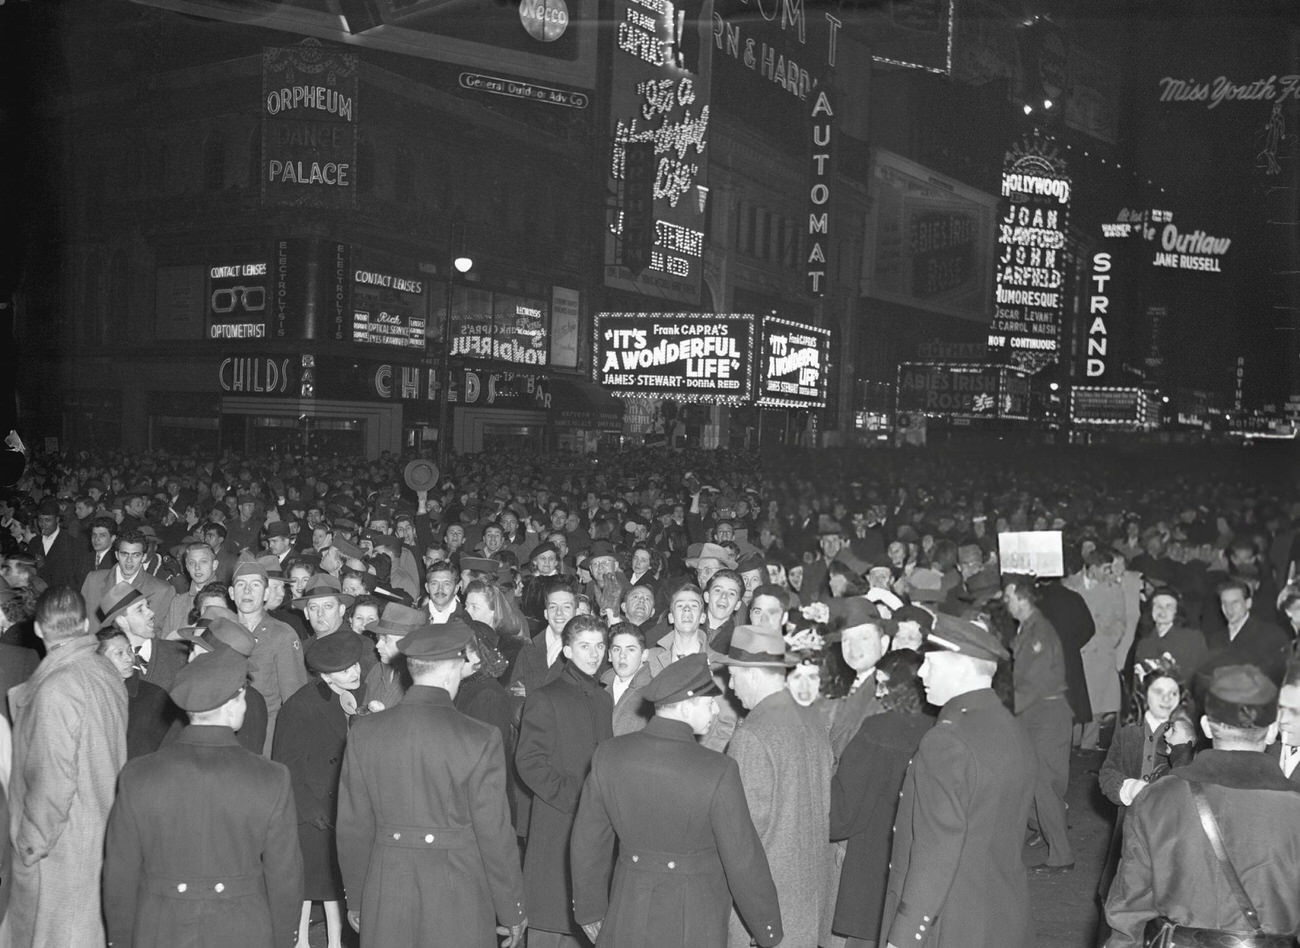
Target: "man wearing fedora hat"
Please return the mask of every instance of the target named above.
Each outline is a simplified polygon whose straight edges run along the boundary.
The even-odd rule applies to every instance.
[[[379,662],[367,673],[364,684],[367,701],[380,710],[393,707],[401,700],[409,686],[409,675],[399,649],[401,639],[427,624],[429,620],[422,610],[399,603],[386,603],[378,620],[368,625],[366,629],[374,635]]]
[[[892,628],[888,620],[883,619],[873,603],[862,597],[833,600],[836,607],[830,625],[831,631],[826,637],[827,644],[839,643],[842,657],[855,676],[848,694],[831,702],[830,740],[834,756],[837,761],[867,717],[881,712],[882,708],[875,696],[875,668],[881,657],[889,650]]]
[[[106,593],[99,605],[98,614],[101,627],[114,626],[126,635],[131,644],[134,655],[134,663],[142,679],[166,690],[170,687],[176,674],[188,661],[188,648],[182,643],[157,638],[156,620],[148,600],[140,590],[129,583],[124,582],[116,585]]]
[[[393,708],[355,720],[345,754],[339,792],[337,838],[350,922],[361,934],[361,948],[420,948],[432,944],[474,948],[495,948],[497,922],[507,929],[506,948],[520,948],[527,923],[518,850],[507,807],[507,772],[500,730],[459,713],[453,706],[473,631],[467,623],[455,618],[447,623],[424,625],[399,640],[414,682],[403,701]]]
[[[1300,899],[1296,899],[1296,879],[1300,877],[1300,793],[1265,750],[1277,735],[1276,708],[1278,689],[1258,667],[1249,664],[1214,668],[1200,725],[1214,746],[1141,792],[1126,815],[1122,860],[1104,908],[1112,932],[1106,948],[1159,944],[1170,946],[1232,945],[1244,948],[1290,948],[1300,936]],[[1156,931],[1167,941],[1149,940]]]
[[[758,946],[774,946],[783,939],[782,913],[768,860],[752,821],[737,762],[696,742],[713,727],[719,692],[704,654],[694,654],[673,663],[642,689],[642,697],[654,705],[655,715],[644,729],[604,741],[596,750],[581,796],[570,846],[574,915],[591,942],[629,948],[691,948],[726,945],[728,918],[733,903]]]
[[[189,726],[161,750],[130,762],[123,770],[105,842],[104,905],[110,944],[159,948],[181,944],[212,945],[288,945],[295,931],[302,888],[302,864],[296,832],[297,818],[288,770],[239,746],[234,733],[244,725],[248,664],[234,649],[221,648],[199,656],[179,673],[170,691],[172,700],[189,715]]]
[[[937,948],[1028,948],[1032,939],[1027,873],[1022,857],[1024,832],[1033,798],[1036,767],[1034,749],[1028,735],[990,687],[998,662],[1010,657],[996,636],[977,624],[941,613],[924,647],[927,655],[919,672],[930,703],[941,707],[937,724],[925,734],[908,769],[898,809],[880,939],[892,948],[904,948],[918,943]]]
[[[780,630],[744,624],[735,629],[726,653],[714,658],[728,668],[732,690],[748,713],[732,736],[726,751],[738,764],[750,812],[767,857],[780,902],[784,929],[792,945],[817,945],[830,906],[832,849],[828,839],[832,753],[827,733],[817,718],[804,714],[785,685],[787,669],[796,663],[788,657]],[[733,911],[728,933],[729,948],[749,948],[752,934]]]

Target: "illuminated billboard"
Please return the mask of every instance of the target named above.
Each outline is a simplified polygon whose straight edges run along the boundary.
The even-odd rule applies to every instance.
[[[710,88],[711,2],[706,2],[697,19],[667,0],[614,0],[615,33],[610,78],[610,113],[609,192],[618,197],[605,234],[605,286],[693,305],[699,302],[702,279],[704,236],[708,210],[707,147],[710,125]],[[650,188],[647,214],[632,211],[642,197],[631,193],[625,178],[629,153],[638,151],[637,146],[650,151],[646,185]],[[647,250],[644,261],[627,246],[633,231],[646,234]]]
[[[758,385],[756,403],[763,407],[826,408],[829,384],[830,330],[788,320],[772,315],[766,315],[761,318],[760,341],[760,359],[757,373]]]
[[[1070,409],[1071,420],[1077,424],[1136,429],[1146,429],[1154,426],[1159,419],[1150,395],[1142,389],[1133,387],[1099,386],[1075,386],[1071,392]]]
[[[230,260],[210,265],[207,269],[207,338],[224,340],[261,339],[267,338],[271,309],[268,304],[269,267],[266,258],[251,260]]]
[[[873,152],[871,183],[872,195],[861,292],[874,298],[987,324],[991,316],[991,282],[994,265],[993,238],[998,200],[891,152],[879,148]]]
[[[1029,378],[1023,370],[1001,365],[966,363],[904,363],[899,366],[897,408],[899,412],[921,413],[948,418],[1026,420],[1029,415]]]
[[[422,350],[426,342],[429,283],[413,263],[405,262],[386,254],[359,248],[353,251],[350,272],[352,286],[351,293],[352,341]]]
[[[988,338],[990,356],[1033,372],[1057,362],[1060,354],[1062,314],[1065,304],[1066,236],[1068,232],[1071,183],[1063,163],[1040,137],[1009,150],[1000,185],[1005,209],[998,223],[994,307]]]
[[[466,288],[457,293],[453,312],[451,352],[452,356],[544,367],[548,362],[547,304],[544,300],[478,288]]]
[[[316,43],[286,48],[264,48],[263,57],[261,189],[263,203],[340,209],[353,207],[357,190],[358,67],[356,54],[330,50]]]
[[[594,379],[613,394],[628,397],[672,398],[679,401],[730,404],[747,403],[750,397],[756,317],[747,314],[650,313],[604,312],[595,316]]]

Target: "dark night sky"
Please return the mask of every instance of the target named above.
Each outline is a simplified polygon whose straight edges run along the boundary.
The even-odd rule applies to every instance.
[[[1222,275],[1171,272],[1154,274],[1155,286],[1169,298],[1172,323],[1182,338],[1180,372],[1183,381],[1204,379],[1206,387],[1221,387],[1239,352],[1247,357],[1246,404],[1283,400],[1300,378],[1288,379],[1286,362],[1289,334],[1273,328],[1286,322],[1287,312],[1272,309],[1285,301],[1286,284],[1274,271],[1296,268],[1287,229],[1267,222],[1270,218],[1289,217],[1266,189],[1282,184],[1294,189],[1300,169],[1294,157],[1282,161],[1282,175],[1266,176],[1256,166],[1273,103],[1268,101],[1226,101],[1212,109],[1203,102],[1160,102],[1161,76],[1211,83],[1222,75],[1239,84],[1300,72],[1287,45],[1300,22],[1300,7],[1290,3],[1225,0],[1214,3],[1190,2],[1128,5],[1114,17],[1101,17],[1097,22],[1121,49],[1130,76],[1122,160],[1168,192],[1169,204],[1182,231],[1198,228],[1233,240]],[[1283,109],[1292,136],[1300,104],[1291,100]],[[1294,139],[1288,149],[1295,156]]]

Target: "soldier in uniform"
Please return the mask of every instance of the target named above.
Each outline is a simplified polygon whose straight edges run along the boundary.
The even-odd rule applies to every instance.
[[[1008,574],[1003,577],[1005,601],[1010,615],[1019,622],[1019,628],[1013,647],[1014,714],[1024,725],[1035,748],[1038,777],[1034,796],[1033,827],[1048,845],[1047,861],[1034,868],[1037,873],[1052,874],[1072,871],[1075,856],[1068,838],[1065,799],[1069,778],[1069,759],[1073,722],[1067,696],[1066,672],[1062,646],[1055,630],[1037,606],[1033,578],[1023,575]]]
[[[243,723],[248,662],[232,649],[224,648],[199,656],[178,673],[170,692],[173,701],[190,715],[190,724],[177,739],[159,751],[130,761],[121,773],[118,794],[108,824],[104,873],[104,905],[110,945],[148,948],[244,945],[259,948],[287,948],[294,943],[301,900],[302,866],[297,837],[297,820],[288,770],[239,746],[234,733]]]
[[[1010,657],[994,634],[972,622],[940,614],[924,648],[928,653],[920,671],[929,702],[941,708],[936,725],[926,733],[907,772],[896,825],[880,940],[893,948],[1027,948],[1031,938],[1028,883],[1021,850],[1036,779],[1035,751],[1027,733],[998,699],[991,686],[998,661]]]
[[[347,898],[349,923],[361,933],[361,948],[421,948],[432,945],[478,948],[494,947],[494,918],[506,928],[505,948],[519,948],[527,925],[517,846],[509,817],[506,795],[506,763],[499,729],[456,712],[452,702],[460,685],[466,647],[474,635],[468,624],[456,618],[446,623],[425,625],[401,638],[400,647],[414,683],[397,707],[356,719],[349,738],[340,782],[337,833],[338,852]]]
[[[1300,901],[1295,894],[1300,872],[1300,792],[1265,749],[1276,735],[1277,688],[1262,670],[1250,664],[1215,668],[1200,724],[1214,746],[1144,790],[1126,816],[1122,862],[1106,903],[1106,915],[1112,931],[1106,948],[1125,948],[1144,944],[1144,934],[1160,935],[1168,946],[1233,945],[1242,948],[1290,948],[1300,934]],[[1218,836],[1226,861],[1217,855],[1210,833]],[[1234,892],[1233,876],[1238,877],[1241,893]]]
[[[695,738],[708,732],[717,714],[717,688],[703,653],[674,661],[642,689],[643,698],[655,705],[655,715],[643,730],[606,740],[597,749],[582,794],[571,841],[574,914],[586,934],[600,948],[691,948],[725,945],[732,902],[759,946],[777,946],[783,935],[778,897],[764,850],[753,824],[735,760],[699,745]],[[618,863],[613,865],[617,839]]]

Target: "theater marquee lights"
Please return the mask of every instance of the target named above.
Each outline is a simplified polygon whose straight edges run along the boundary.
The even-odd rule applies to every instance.
[[[594,380],[614,394],[625,397],[665,397],[680,401],[738,405],[749,401],[756,318],[748,314],[648,313],[608,312],[596,314],[595,325]]]
[[[612,287],[691,304],[699,302],[707,205],[707,146],[710,116],[710,61],[705,25],[711,23],[711,3],[706,1],[703,10],[664,0],[614,0],[615,40],[611,67],[609,192],[621,196],[628,146],[644,142],[652,146],[652,238],[647,265],[637,273],[621,263],[620,244],[624,239],[625,196],[617,202],[606,233],[605,284]]]
[[[758,370],[758,389],[756,402],[759,406],[807,409],[826,407],[829,383],[830,330],[791,321],[772,315],[766,315],[762,317],[760,332],[761,354]]]
[[[998,251],[994,313],[988,337],[989,355],[1033,372],[1059,360],[1062,313],[1065,305],[1066,239],[1072,183],[1054,147],[1040,136],[1020,143],[1007,153],[1002,180],[1003,215],[998,223]]]

